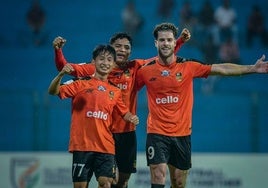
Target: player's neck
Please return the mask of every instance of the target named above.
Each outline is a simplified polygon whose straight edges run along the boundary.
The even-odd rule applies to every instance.
[[[100,74],[96,72],[93,74],[93,77],[99,80],[103,81],[107,81],[108,77],[108,75],[107,74],[103,75]]]
[[[114,69],[115,68],[124,69],[128,66],[128,62],[127,61],[123,63],[119,62],[121,63],[115,63]]]
[[[163,65],[167,65],[165,66],[172,64],[173,63],[175,59],[175,55],[171,55],[173,56],[166,57],[158,56],[159,58],[159,63]]]

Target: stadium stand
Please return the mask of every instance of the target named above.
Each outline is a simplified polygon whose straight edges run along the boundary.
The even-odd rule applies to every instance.
[[[5,39],[5,43],[0,44],[1,61],[2,66],[0,86],[0,90],[2,131],[0,131],[0,151],[63,151],[67,150],[69,133],[70,101],[62,101],[47,94],[48,85],[57,72],[54,63],[54,57],[52,45],[52,40],[59,35],[67,38],[67,43],[64,48],[64,53],[67,59],[72,62],[82,62],[90,60],[91,50],[96,44],[108,42],[111,34],[121,30],[120,13],[126,0],[117,0],[115,6],[113,1],[102,0],[96,1],[81,0],[75,3],[71,0],[41,1],[47,15],[46,28],[49,32],[49,45],[37,48],[29,45],[21,45],[18,40],[20,32],[26,30],[25,13],[29,5],[30,1],[13,0],[0,3],[0,18],[6,26],[1,28],[0,37]],[[248,75],[243,77],[220,78],[215,87],[215,91],[210,94],[201,93],[201,80],[195,80],[195,102],[193,116],[193,152],[268,152],[268,126],[268,112],[267,108],[268,102],[268,75]],[[145,18],[145,25],[140,36],[142,41],[133,47],[132,58],[146,58],[154,56],[156,52],[153,43],[152,32],[154,25],[162,21],[156,16],[157,4],[155,0],[136,0],[137,8]],[[138,151],[144,151],[145,145],[146,120],[147,108],[145,91],[143,90],[139,93],[138,113],[142,123],[137,127],[138,145]],[[241,40],[243,41],[246,14],[254,2],[249,0],[243,1],[235,1],[231,3],[237,10]],[[251,64],[263,53],[267,53],[267,49],[263,49],[257,46],[252,49],[246,49],[241,41],[241,55],[243,64]],[[187,44],[179,51],[179,56],[199,58],[203,55],[198,49]],[[170,22],[177,23],[177,11],[183,0],[178,0]],[[198,10],[203,1],[193,1],[193,10]],[[264,0],[257,1],[264,7],[268,8],[268,2]],[[212,0],[214,7],[219,4],[220,0]]]

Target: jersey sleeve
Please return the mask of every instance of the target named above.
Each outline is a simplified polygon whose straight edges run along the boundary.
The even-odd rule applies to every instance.
[[[124,116],[128,111],[129,113],[129,108],[127,107],[123,101],[122,96],[121,90],[118,90],[119,98],[118,96],[117,102],[115,106],[115,110],[122,116]]]
[[[76,71],[72,72],[73,77],[74,76],[79,77],[87,77],[92,75],[95,71],[95,65],[92,63],[76,64],[72,64],[71,62],[71,65],[74,69]]]
[[[67,62],[63,54],[62,49],[55,49],[55,64],[58,71],[61,71],[63,67],[67,64]]]
[[[139,68],[136,74],[135,87],[134,87],[136,91],[139,91],[145,84],[142,78],[142,73],[141,75],[142,68],[141,66],[140,70]]]
[[[69,64],[73,67],[75,71],[74,70],[71,74],[72,76],[81,77],[86,77],[91,75],[95,72],[95,68],[94,64],[88,63],[90,64],[84,63],[77,64],[68,62],[65,58],[63,54],[62,49],[56,49],[55,52],[55,61],[56,67],[58,71],[61,71],[64,66],[68,63]]]
[[[211,71],[211,65],[209,65],[203,64],[197,61],[190,61],[188,65],[190,65],[190,70],[194,78],[195,77],[202,77],[207,78],[209,75]]]
[[[175,55],[177,53],[184,43],[184,42],[181,37],[179,37],[176,42],[176,45],[174,51]]]
[[[59,94],[58,95],[60,99],[62,99],[71,98],[75,96],[78,91],[79,85],[80,85],[80,81],[78,79],[77,81],[65,83],[65,84],[60,86]]]

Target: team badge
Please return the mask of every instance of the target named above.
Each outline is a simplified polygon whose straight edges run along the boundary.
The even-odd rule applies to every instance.
[[[161,72],[161,76],[162,76],[166,77],[170,75],[170,72],[168,70],[164,70]]]
[[[126,78],[129,78],[130,76],[130,71],[128,69],[124,71],[124,74]]]
[[[177,73],[176,74],[176,80],[178,81],[182,81],[182,74],[183,73],[179,72]]]
[[[112,100],[114,97],[114,93],[115,92],[111,91],[109,93],[109,98]]]
[[[106,91],[106,88],[104,86],[100,85],[98,87],[99,92],[100,91]]]

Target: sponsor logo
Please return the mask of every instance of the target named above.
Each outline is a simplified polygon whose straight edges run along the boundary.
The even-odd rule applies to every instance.
[[[101,91],[106,91],[106,88],[104,86],[100,85],[99,87],[98,85],[98,90]]]
[[[178,97],[168,96],[166,97],[160,98],[156,98],[156,104],[167,104],[174,103],[178,103],[179,99]]]
[[[160,75],[165,77],[170,75],[170,72],[168,70],[164,70],[160,73],[162,74]]]
[[[94,112],[90,111],[87,111],[86,114],[86,116],[91,118],[91,117],[99,119],[107,120],[108,118],[108,113],[105,113],[101,111],[92,111]]]
[[[117,83],[117,87],[121,90],[127,90],[128,87],[127,83],[123,84],[124,83],[119,83],[118,85]]]

